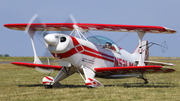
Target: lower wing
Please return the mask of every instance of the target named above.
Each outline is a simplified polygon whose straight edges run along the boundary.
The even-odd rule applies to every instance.
[[[129,74],[137,74],[142,73],[140,74],[144,73],[142,74],[147,73],[167,73],[174,72],[175,70],[175,69],[167,67],[154,65],[149,65],[147,66],[136,66],[120,67],[106,67],[94,68],[95,71],[99,73],[103,73],[114,74],[118,75]]]
[[[11,64],[17,65],[20,66],[24,66],[33,68],[40,67],[38,68],[48,69],[61,70],[62,66],[51,65],[39,64],[30,63],[18,62],[12,62]]]

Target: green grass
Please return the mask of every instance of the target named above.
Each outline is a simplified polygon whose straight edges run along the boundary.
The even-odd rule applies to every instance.
[[[106,101],[118,101],[116,100],[123,101],[176,101],[180,100],[180,64],[180,60],[161,60],[161,62],[170,62],[175,64],[174,68],[177,70],[173,73],[161,74],[150,74],[146,76],[149,80],[149,84],[143,84],[143,80],[135,78],[123,79],[107,79],[95,78],[105,85],[101,88],[87,89],[84,82],[79,74],[75,74],[66,79],[62,81],[61,80],[62,86],[51,89],[45,89],[42,83],[42,78],[47,74],[39,73],[33,69],[24,67],[20,67],[10,64],[0,64],[0,101],[46,101],[44,100],[51,101]],[[51,76],[55,77],[58,71],[54,71]]]

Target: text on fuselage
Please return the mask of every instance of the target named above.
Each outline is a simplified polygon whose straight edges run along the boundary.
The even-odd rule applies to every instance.
[[[116,56],[114,64],[115,67],[120,66],[124,66],[122,67],[129,66],[134,66],[134,63],[128,61],[120,58],[118,58]]]

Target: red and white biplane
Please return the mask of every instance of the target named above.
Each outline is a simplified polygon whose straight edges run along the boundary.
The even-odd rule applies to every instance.
[[[27,30],[30,36],[33,48],[34,54],[34,63],[12,62],[12,64],[29,67],[46,69],[50,71],[55,70],[59,70],[59,72],[55,78],[51,77],[52,76],[47,76],[43,78],[43,83],[46,88],[51,88],[62,80],[66,78],[75,73],[79,73],[82,77],[84,81],[86,86],[89,88],[100,87],[104,85],[94,78],[97,77],[111,79],[117,79],[133,77],[139,77],[145,81],[144,83],[148,83],[148,82],[144,75],[150,73],[170,73],[176,70],[165,66],[173,66],[175,64],[158,62],[148,61],[149,55],[148,45],[148,41],[142,40],[143,36],[147,33],[157,33],[171,34],[176,33],[176,31],[165,27],[157,26],[151,26],[129,25],[105,24],[80,23],[21,23],[19,24],[5,24],[4,26],[10,29],[23,31]],[[101,36],[91,36],[87,38],[85,36],[86,32],[88,36],[88,31],[105,31],[128,32],[137,32],[139,40],[139,44],[132,54],[119,47],[116,43],[109,39],[105,37]],[[34,42],[33,38],[36,31],[73,31],[70,35],[55,33],[44,35],[45,44],[47,48],[54,57],[58,62],[60,66],[42,64],[36,53]]]

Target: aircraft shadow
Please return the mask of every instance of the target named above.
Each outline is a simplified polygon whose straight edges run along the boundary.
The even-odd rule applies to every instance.
[[[53,88],[86,88],[86,85],[61,85],[60,86],[56,86]]]
[[[54,88],[83,88],[87,86],[85,85],[61,85],[53,87]],[[41,84],[32,84],[28,85],[18,85],[18,87],[43,87],[45,85]]]
[[[163,83],[159,82],[157,83],[150,83],[146,84],[142,83],[124,83],[120,85],[104,85],[104,87],[114,87],[112,86],[123,87],[129,88],[134,87],[140,87],[144,88],[142,87],[147,88],[165,88],[174,87],[178,87],[174,85],[176,84],[170,83]],[[53,87],[54,88],[86,88],[86,85],[71,85],[65,84],[67,85],[61,85]],[[29,85],[18,85],[18,87],[41,87],[45,85],[42,84],[33,84]]]
[[[174,85],[176,84],[170,83],[162,83],[158,82],[160,83],[150,83],[146,84],[142,83],[124,83],[121,85],[105,85],[105,87],[108,86],[106,87],[111,86],[112,87],[113,86],[126,87],[126,88],[135,87],[140,87],[144,88],[142,87],[147,88],[165,88],[174,87],[178,87]]]
[[[45,85],[42,84],[33,84],[29,85],[18,85],[18,87],[40,87]]]

